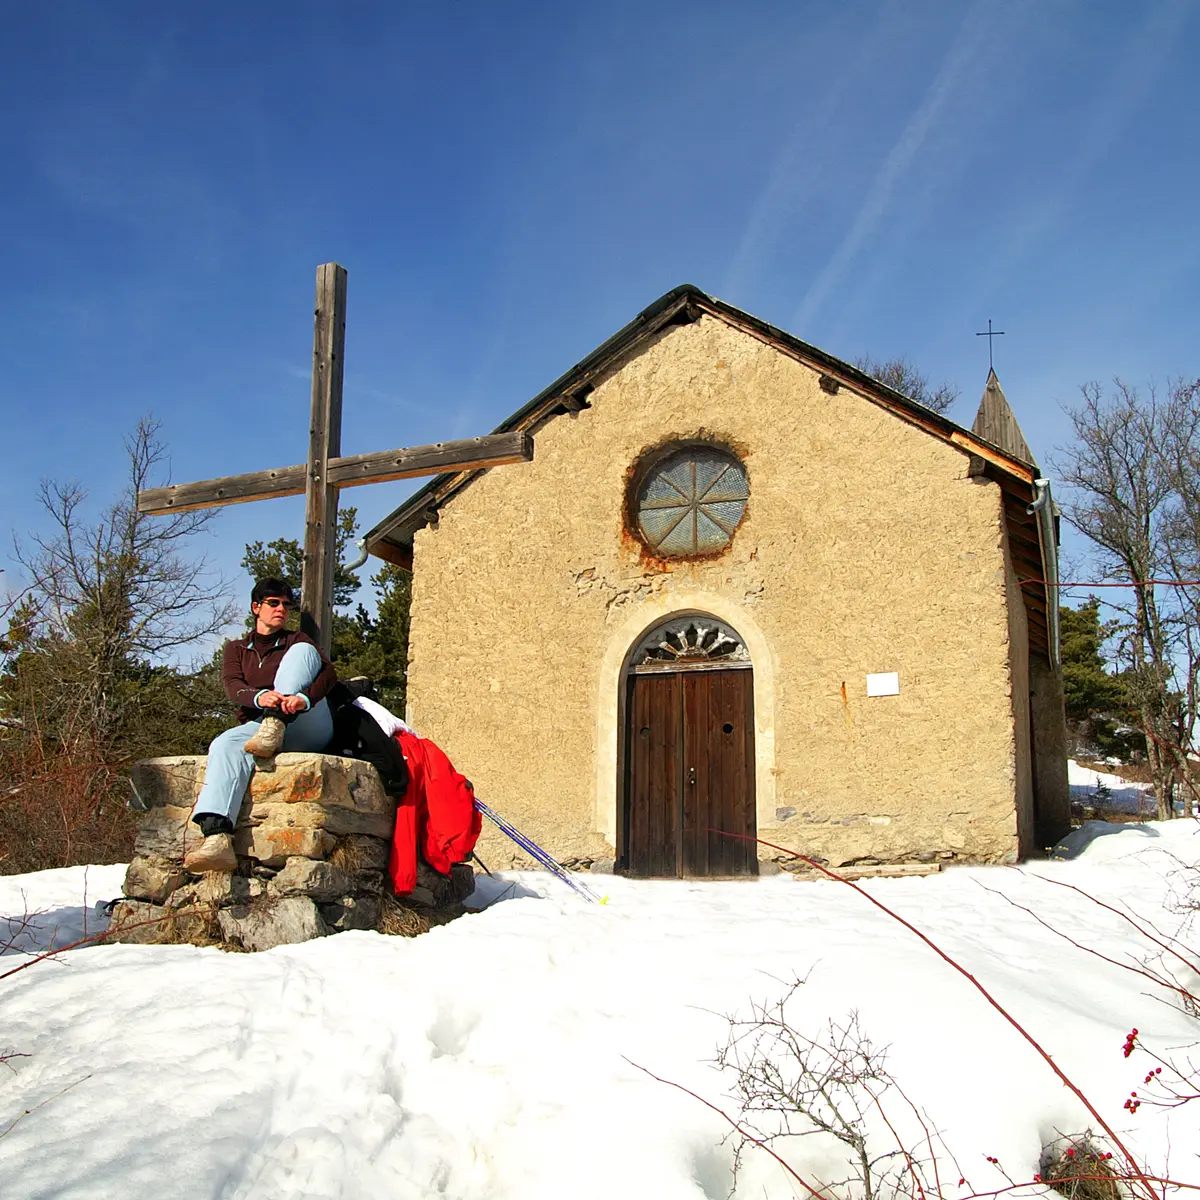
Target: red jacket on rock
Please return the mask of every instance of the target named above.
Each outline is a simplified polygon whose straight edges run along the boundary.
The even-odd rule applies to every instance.
[[[395,829],[388,870],[394,892],[400,896],[416,887],[418,853],[433,869],[447,875],[452,865],[466,860],[473,850],[481,829],[481,817],[474,805],[474,794],[470,782],[454,768],[447,756],[435,743],[404,730],[395,734],[408,764],[410,779],[406,793],[397,808]]]

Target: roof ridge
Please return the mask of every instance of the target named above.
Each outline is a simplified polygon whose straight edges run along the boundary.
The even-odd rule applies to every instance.
[[[611,369],[648,338],[677,323],[690,323],[707,313],[824,372],[834,386],[846,386],[970,454],[979,454],[1026,483],[1032,479],[1028,446],[1023,457],[976,429],[970,430],[879,381],[858,368],[686,282],[671,289],[640,311],[634,318],[496,427],[495,433],[533,427],[554,416],[587,407],[587,396],[593,389],[593,379]],[[399,547],[411,541],[412,534],[429,520],[430,513],[483,471],[479,469],[465,472],[448,472],[434,477],[366,533],[367,550],[385,559],[379,548],[390,545],[400,557]]]

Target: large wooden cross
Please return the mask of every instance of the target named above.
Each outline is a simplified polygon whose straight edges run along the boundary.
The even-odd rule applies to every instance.
[[[163,514],[305,493],[306,504],[301,611],[301,626],[328,654],[330,646],[338,500],[339,489],[390,480],[530,461],[534,450],[531,436],[522,431],[344,457],[340,451],[347,271],[335,262],[319,265],[317,273],[309,450],[307,464],[139,491],[138,512],[146,514]]]

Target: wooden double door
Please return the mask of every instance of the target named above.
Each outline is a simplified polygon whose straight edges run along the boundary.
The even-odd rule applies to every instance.
[[[635,672],[628,677],[626,712],[623,866],[629,875],[644,877],[731,876],[757,874],[757,845],[752,841],[720,834],[756,835],[754,783],[753,676],[751,668],[702,669]]]

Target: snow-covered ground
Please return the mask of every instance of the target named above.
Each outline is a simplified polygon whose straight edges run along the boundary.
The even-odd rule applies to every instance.
[[[798,976],[805,979],[788,1008],[791,1024],[812,1036],[854,1010],[909,1099],[926,1112],[958,1165],[942,1162],[947,1198],[1034,1175],[1044,1143],[1094,1125],[1077,1100],[959,974],[848,886],[831,881],[653,882],[603,879],[607,903],[591,906],[547,876],[530,873],[480,884],[487,910],[410,941],[357,932],[251,956],[187,947],[101,946],[72,951],[0,980],[0,1045],[27,1054],[0,1070],[0,1195],[6,1198],[415,1198],[725,1198],[730,1192],[732,1153],[723,1119],[688,1094],[645,1076],[639,1065],[730,1110],[731,1080],[711,1063],[730,1015],[779,997]],[[1200,1184],[1198,1110],[1122,1109],[1148,1068],[1142,1056],[1122,1057],[1123,1035],[1136,1025],[1145,1043],[1176,1056],[1197,1037],[1197,1022],[1154,993],[1145,979],[1074,948],[1005,897],[1030,908],[1057,930],[1120,961],[1146,953],[1129,926],[1057,880],[1178,929],[1173,903],[1200,854],[1200,826],[1184,821],[1143,826],[1093,824],[1074,837],[1073,858],[1016,868],[956,868],[931,877],[873,880],[861,886],[921,928],[976,976],[1029,1030],[1148,1163]],[[74,870],[0,879],[0,912],[45,909],[35,940],[82,930],[85,908],[118,890],[121,868],[95,868]],[[845,1174],[829,1141],[803,1137],[781,1148],[803,1175],[831,1180]],[[738,1197],[792,1197],[797,1185],[760,1153],[738,1180]],[[14,952],[0,959],[0,972],[27,960]]]
[[[1111,811],[1151,817],[1156,814],[1156,804],[1151,784],[1128,781],[1119,775],[1101,772],[1081,765],[1073,759],[1068,759],[1068,776],[1070,788],[1070,797],[1073,804],[1097,806],[1097,789],[1103,787],[1108,789],[1109,795],[1103,799],[1102,807]]]

